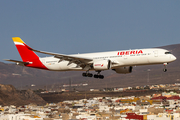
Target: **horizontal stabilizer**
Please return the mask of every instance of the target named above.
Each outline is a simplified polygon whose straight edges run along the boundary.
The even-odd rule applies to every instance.
[[[8,59],[3,59],[6,61],[14,62],[18,65],[24,65],[31,64],[29,62],[25,62],[21,61]]]

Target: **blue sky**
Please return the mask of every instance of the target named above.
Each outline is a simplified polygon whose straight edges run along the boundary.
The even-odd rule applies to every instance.
[[[33,0],[29,1],[25,0],[2,0],[0,3],[0,42],[1,40],[0,49],[0,62],[5,62],[2,60],[8,58],[21,60],[12,40],[11,37],[21,37],[27,44],[33,48],[40,50],[65,54],[87,53],[92,52],[97,52],[119,50],[129,49],[148,48],[176,44],[180,44],[180,1],[176,0],[172,1],[166,0],[151,0],[147,1],[141,0],[137,1],[133,0],[65,0]],[[46,55],[38,55],[42,57]]]

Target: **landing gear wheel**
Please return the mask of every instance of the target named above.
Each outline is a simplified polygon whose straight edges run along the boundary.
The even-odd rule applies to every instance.
[[[83,78],[84,77],[87,77],[87,73],[82,73]]]
[[[99,78],[99,75],[96,75],[95,73],[94,78]]]
[[[94,77],[95,78],[104,79],[104,76],[103,75],[99,75],[95,74]]]
[[[90,73],[82,73],[82,76],[85,77],[92,77],[94,75]]]
[[[102,71],[97,71],[95,72],[99,72],[98,73],[94,75],[94,78],[104,79],[104,76],[99,73]]]
[[[99,78],[102,79],[105,77],[103,75],[99,75]]]
[[[90,73],[87,74],[88,77],[92,77],[94,75]]]
[[[164,68],[163,71],[166,72],[168,70]]]

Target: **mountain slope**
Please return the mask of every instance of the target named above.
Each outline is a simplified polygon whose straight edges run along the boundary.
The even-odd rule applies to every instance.
[[[0,84],[0,104],[4,106],[9,105],[18,105],[16,106],[25,105],[32,103],[40,105],[43,105],[47,103],[41,98],[41,97],[36,94],[31,90],[23,91],[18,91],[11,85],[4,85]]]

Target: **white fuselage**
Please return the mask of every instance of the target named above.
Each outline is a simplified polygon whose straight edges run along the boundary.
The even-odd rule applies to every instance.
[[[149,65],[158,64],[169,63],[177,59],[176,58],[176,57],[169,52],[168,50],[157,48],[154,48],[150,49],[144,49],[126,50],[121,51],[103,52],[94,53],[80,54],[74,54],[69,56],[82,57],[84,57],[89,58],[94,60],[90,62],[93,63],[93,61],[105,60],[109,60],[115,64],[112,64],[111,69],[117,68],[119,67],[130,66]],[[69,61],[63,60],[61,62],[59,58],[51,57],[46,57],[44,58],[40,58],[40,60],[49,70],[60,71],[67,71],[74,70],[81,71],[86,70],[82,67],[77,67],[77,64],[73,63],[69,64]]]

